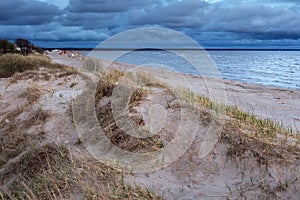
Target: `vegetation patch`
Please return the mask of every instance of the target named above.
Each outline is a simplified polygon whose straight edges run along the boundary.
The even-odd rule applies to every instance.
[[[24,75],[24,74],[18,76],[13,79],[15,79],[23,77],[23,76],[32,74],[35,77],[34,75],[40,74],[40,73],[31,70],[36,70],[40,68],[47,68],[50,73],[60,73],[56,76],[60,78],[63,77],[79,73],[76,69],[63,65],[55,63],[51,63],[51,61],[47,56],[41,55],[36,55],[24,56],[17,54],[2,54],[4,55],[0,55],[0,78],[5,78],[10,77],[17,73],[21,73],[27,71],[32,71],[29,73]],[[44,78],[49,80],[49,76],[45,76],[45,74],[44,73]]]
[[[35,70],[41,67],[49,65],[51,62],[47,59],[40,57],[30,56],[26,57],[16,54],[3,54],[5,55],[0,55],[0,78],[6,78],[11,76],[18,72],[23,72],[29,70]]]
[[[95,96],[96,101],[96,112],[100,125],[103,129],[105,133],[112,143],[118,146],[123,149],[133,152],[147,152],[159,150],[159,149],[164,147],[160,139],[159,135],[147,138],[139,138],[133,137],[127,134],[121,129],[120,129],[116,123],[112,113],[111,101],[110,98],[116,85],[120,86],[118,82],[125,75],[122,71],[113,68],[101,76],[98,84],[97,89]],[[129,102],[128,102],[131,107],[135,106],[142,100],[146,97],[147,91],[141,88],[132,88],[133,92],[130,97]],[[135,123],[140,125],[143,124],[140,118],[131,118]],[[102,101],[102,100],[106,102],[100,106],[97,106],[98,103]],[[125,84],[121,87],[130,87],[130,84]],[[127,76],[124,78],[128,78],[131,76]],[[128,79],[127,81],[129,82],[132,80]]]
[[[112,169],[94,160],[89,158],[85,155],[77,155],[71,154],[67,148],[58,144],[52,143],[40,146],[32,147],[23,152],[11,162],[6,163],[5,167],[0,170],[1,177],[0,199],[74,199],[79,197],[83,199],[162,199],[161,197],[157,197],[148,190],[144,190],[138,187],[132,188],[126,185],[123,180],[122,171],[118,169]]]

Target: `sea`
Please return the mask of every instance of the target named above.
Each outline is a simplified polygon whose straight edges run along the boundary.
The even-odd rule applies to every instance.
[[[300,51],[282,50],[206,50],[208,51],[201,50],[197,51],[193,50],[154,50],[149,49],[145,50],[136,50],[132,51],[128,50],[118,51],[111,51],[103,53],[103,51],[94,50],[92,53],[94,57],[113,60],[118,62],[122,62],[156,68],[162,68],[184,73],[203,76],[208,76],[244,82],[254,84],[300,90]],[[91,55],[90,52],[85,52],[86,55]]]

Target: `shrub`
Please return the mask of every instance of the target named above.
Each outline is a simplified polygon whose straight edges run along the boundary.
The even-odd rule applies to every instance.
[[[19,46],[22,55],[27,55],[31,53],[32,53],[32,52],[34,45],[29,41],[25,39],[21,38],[15,40],[15,44],[16,44],[18,48]]]
[[[39,56],[31,56],[25,57],[20,55],[14,54],[5,54],[0,56],[0,78],[6,78],[11,76],[18,72],[24,72],[24,71],[37,69],[40,67],[44,67],[51,64],[50,60],[45,57]]]
[[[16,51],[15,45],[7,40],[3,40],[5,39],[1,40],[0,41],[0,54],[11,53],[17,52]]]

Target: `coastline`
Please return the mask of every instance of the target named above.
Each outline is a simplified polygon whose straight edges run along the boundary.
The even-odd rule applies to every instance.
[[[182,85],[180,79],[197,89],[200,94],[217,97],[216,102],[223,103],[222,94],[232,93],[231,99],[237,94],[246,99],[250,96],[260,103],[263,95],[273,99],[273,92],[278,90],[277,95],[286,95],[290,98],[298,99],[298,94],[275,88],[247,85],[236,82],[206,78],[206,79],[165,70],[152,69],[121,63],[113,63],[112,68],[102,75],[96,91],[95,102],[88,104],[92,93],[86,93],[84,89],[90,83],[86,76],[95,77],[89,73],[80,73],[80,60],[67,56],[54,55],[52,62],[46,57],[47,64],[36,69],[14,74],[10,77],[0,79],[3,86],[0,91],[0,123],[1,135],[4,139],[1,143],[5,150],[0,156],[4,161],[0,171],[1,183],[13,193],[20,194],[29,190],[41,198],[49,188],[40,189],[40,180],[47,186],[68,182],[64,191],[57,187],[50,188],[53,192],[48,196],[62,195],[67,198],[89,195],[93,187],[93,195],[108,195],[107,199],[116,192],[118,197],[142,195],[143,199],[162,199],[175,199],[179,198],[186,199],[236,199],[243,196],[252,199],[270,198],[275,199],[296,199],[299,195],[299,147],[300,137],[285,130],[233,108],[226,110],[223,127],[219,126],[222,121],[219,117],[218,109],[203,98],[191,96],[189,92],[171,90]],[[131,95],[129,117],[124,122],[130,121],[135,126],[133,130],[160,131],[156,135],[146,138],[131,136],[120,127],[113,115],[114,109],[115,91],[125,91],[127,87],[120,83],[124,77],[127,81],[138,81],[142,85],[137,87]],[[111,156],[115,152],[106,146],[110,144],[105,138],[109,138],[112,143],[123,149],[138,155],[137,163],[128,162],[129,166],[120,165],[116,166],[96,156],[96,152]],[[138,172],[136,170],[151,166],[151,162],[144,162],[147,152],[169,152],[164,158],[174,158],[173,162],[162,160],[157,169]],[[89,112],[89,104],[95,109],[97,123],[90,123],[92,130],[98,122],[105,133],[104,138],[98,139],[99,131],[95,139],[93,134],[82,135],[82,124],[85,130],[90,130],[86,122],[92,122],[94,115]],[[27,171],[35,171],[34,175],[25,180],[15,179],[16,174],[20,173],[23,177],[27,177]],[[36,171],[34,166],[46,166],[40,171]],[[201,107],[194,108],[190,102],[195,102]],[[91,151],[90,145],[95,145],[97,152]],[[24,180],[30,189],[21,187]],[[16,190],[11,183],[21,186]],[[9,194],[0,188],[0,194]],[[26,158],[35,158],[31,162],[27,162]],[[124,71],[128,72],[128,79],[124,76]],[[60,172],[63,176],[58,176],[53,172]],[[109,157],[109,161],[115,161],[114,157]],[[74,193],[76,187],[82,190]],[[59,62],[68,66],[60,65],[53,62]],[[82,113],[86,118],[81,122]],[[183,95],[180,100],[176,95]],[[173,143],[176,147],[168,148]],[[94,176],[98,171],[101,176]],[[182,137],[177,141],[173,139]],[[39,187],[33,184],[37,182]],[[166,85],[160,82],[165,81]]]
[[[194,75],[182,74],[178,72],[167,71],[160,69],[154,69],[123,63],[112,63],[113,67],[120,67],[126,70],[138,67],[139,68],[155,74],[155,76],[163,78],[165,80],[167,79],[169,84],[176,87],[176,79],[184,77],[189,84],[190,88],[192,88],[195,93],[202,95],[206,97],[211,97],[222,104],[232,106],[236,106],[244,111],[255,115],[260,118],[273,120],[274,122],[279,124],[288,129],[291,129],[295,132],[300,132],[300,118],[299,114],[300,102],[300,91],[276,87],[259,85],[224,79],[218,79],[198,77]],[[81,64],[80,57],[72,58],[66,55],[60,55],[56,53],[49,53],[48,56],[55,62],[80,69]]]

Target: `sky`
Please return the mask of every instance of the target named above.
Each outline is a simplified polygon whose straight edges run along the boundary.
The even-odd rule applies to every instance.
[[[116,34],[133,28],[154,27],[168,28],[185,34],[197,41],[200,45],[209,48],[300,48],[300,0],[294,0],[126,0],[10,0],[0,0],[0,39],[7,39],[12,41],[18,38],[25,38],[37,45],[44,47],[86,47],[93,48],[100,42]]]

